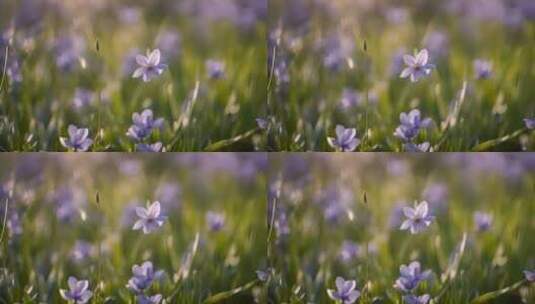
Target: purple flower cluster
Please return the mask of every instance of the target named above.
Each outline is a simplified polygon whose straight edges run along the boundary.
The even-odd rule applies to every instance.
[[[153,130],[162,128],[164,122],[163,118],[154,119],[153,113],[151,109],[146,109],[139,113],[133,113],[132,117],[133,125],[129,128],[127,132],[127,136],[137,141],[142,141],[151,135]],[[151,149],[159,147],[157,146],[153,147],[150,147]],[[141,147],[144,148],[150,148],[148,147]]]

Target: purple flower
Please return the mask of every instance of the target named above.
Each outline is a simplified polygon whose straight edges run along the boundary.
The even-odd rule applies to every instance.
[[[344,109],[347,109],[355,107],[361,104],[361,99],[362,101],[361,95],[358,91],[347,88],[343,90],[341,99],[340,100],[341,107]]]
[[[75,95],[73,101],[74,108],[78,110],[81,109],[90,105],[93,99],[93,94],[94,93],[89,90],[81,88],[77,88],[75,92]]]
[[[208,76],[213,79],[220,79],[224,77],[225,73],[225,63],[221,61],[217,60],[209,59],[211,60],[207,60],[205,64]]]
[[[400,77],[405,78],[410,77],[411,82],[417,82],[422,78],[429,75],[434,67],[434,65],[428,63],[429,55],[427,49],[423,49],[417,53],[413,56],[409,55],[404,55],[403,59],[407,67],[401,72]]]
[[[256,122],[258,127],[263,130],[264,130],[268,129],[269,125],[269,121],[267,119],[261,118],[256,118]]]
[[[525,126],[529,129],[535,129],[535,118],[525,118],[524,120]]]
[[[429,152],[430,147],[430,143],[429,142],[425,142],[420,144],[416,144],[409,142],[410,143],[405,143],[403,146],[405,151],[408,152]]]
[[[404,214],[407,218],[400,227],[400,230],[405,230],[410,229],[411,234],[416,234],[420,232],[425,230],[431,224],[434,219],[434,216],[429,215],[428,204],[426,201],[422,201],[422,202],[418,204],[415,202],[415,208],[408,207],[404,207],[403,210]]]
[[[164,272],[162,270],[156,271],[154,270],[152,262],[146,261],[141,265],[133,265],[132,270],[133,275],[126,286],[130,290],[137,294],[141,294],[148,288],[149,288],[154,281],[159,279],[163,277]]]
[[[71,251],[70,255],[74,262],[82,262],[91,257],[91,256],[93,252],[93,247],[90,242],[82,241],[76,241],[75,245]]]
[[[160,63],[160,59],[161,55],[159,49],[156,49],[151,52],[147,51],[147,56],[139,55],[136,56],[136,62],[140,67],[135,70],[132,76],[133,78],[137,78],[142,77],[144,82],[148,82],[154,78],[162,74],[167,65]]]
[[[330,137],[327,138],[329,145],[337,151],[346,152],[350,152],[355,150],[360,143],[360,140],[356,136],[356,128],[346,128],[341,125],[336,125],[336,138]]]
[[[64,289],[60,289],[60,293],[63,298],[68,301],[72,303],[79,304],[83,304],[87,303],[92,296],[92,291],[88,290],[89,284],[87,280],[82,280],[78,281],[76,278],[72,276],[68,278],[68,282],[69,290]]]
[[[474,213],[474,220],[476,228],[477,231],[481,232],[489,230],[492,225],[493,219],[492,215],[488,213],[478,211]]]
[[[142,228],[144,233],[147,234],[152,232],[156,230],[163,225],[166,218],[166,216],[161,215],[160,202],[156,201],[147,208],[140,207],[136,207],[136,215],[140,218],[134,225],[132,229],[134,230],[138,230]]]
[[[144,109],[140,114],[136,112],[132,114],[133,125],[129,128],[127,132],[127,136],[137,141],[141,141],[150,135],[154,129],[161,128],[164,122],[163,118],[154,119],[152,110],[148,109]]]
[[[404,111],[400,115],[400,124],[395,131],[393,135],[406,142],[412,141],[419,133],[422,128],[427,128],[431,126],[432,122],[431,118],[426,118],[422,120],[420,111],[417,109],[412,109],[407,115]]]
[[[492,64],[491,62],[486,60],[476,59],[473,63],[475,73],[475,77],[478,79],[487,79],[491,77],[492,77]]]
[[[157,142],[153,144],[148,144],[142,143],[136,144],[136,150],[139,152],[162,152],[162,144],[161,142]]]
[[[206,214],[206,221],[208,226],[211,231],[218,231],[220,230],[224,227],[225,223],[225,214],[209,211]]]
[[[424,280],[428,280],[431,276],[431,270],[421,271],[421,266],[418,261],[414,261],[407,265],[400,265],[400,277],[395,281],[394,287],[399,290],[405,292],[410,292],[418,286],[420,282]]]
[[[425,294],[421,296],[409,295],[405,295],[403,298],[404,302],[407,304],[426,304],[429,302],[430,298],[431,297],[427,294]]]
[[[149,296],[143,295],[142,294],[137,296],[138,304],[159,304],[162,299],[162,295],[161,294],[157,294],[152,296]]]
[[[330,298],[343,304],[350,304],[355,303],[360,296],[360,291],[356,289],[356,284],[355,280],[345,280],[341,277],[337,277],[335,282],[336,286],[336,290],[332,289],[328,289],[327,292]]]
[[[535,282],[535,270],[526,270],[523,272],[527,281],[531,282]]]
[[[357,243],[350,241],[344,241],[340,250],[339,255],[340,259],[344,262],[349,262],[354,259],[358,257],[361,252],[361,248],[360,247]]]
[[[68,130],[69,138],[64,137],[60,137],[60,141],[63,146],[69,149],[71,149],[77,152],[79,151],[83,152],[88,150],[91,145],[93,141],[89,137],[88,139],[89,131],[87,128],[78,128],[73,125],[69,125]]]

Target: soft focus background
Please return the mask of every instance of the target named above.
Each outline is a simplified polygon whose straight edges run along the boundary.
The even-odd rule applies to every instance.
[[[420,133],[417,143],[428,141],[434,151],[466,151],[470,150],[503,151],[533,150],[535,146],[534,133],[526,129],[522,119],[535,117],[535,68],[533,63],[535,56],[535,2],[531,0],[454,0],[442,1],[408,0],[403,1],[375,0],[270,0],[269,5],[269,74],[268,115],[270,140],[268,149],[302,151],[306,150],[331,151],[325,137],[334,135],[334,128],[338,124],[357,129],[357,136],[362,141],[358,151],[402,151],[401,141],[392,135],[399,124],[399,114],[418,107],[424,117],[433,118],[434,127]],[[436,66],[430,76],[415,83],[399,78],[404,65],[402,56],[424,48],[429,51],[431,63]],[[452,122],[446,128],[446,121]]]
[[[269,206],[272,223],[269,262],[274,271],[269,290],[275,303],[331,303],[325,290],[335,288],[336,276],[356,280],[359,291],[368,283],[368,291],[363,293],[358,303],[400,303],[402,294],[393,288],[401,265],[418,259],[423,269],[430,269],[435,274],[430,282],[420,284],[416,294],[428,293],[433,298],[440,297],[435,303],[468,303],[480,295],[510,286],[524,279],[523,270],[535,268],[535,246],[532,241],[535,230],[534,214],[535,210],[535,157],[528,154],[497,154],[493,153],[402,156],[390,154],[279,154],[270,154],[270,187]],[[423,200],[427,201],[435,220],[427,230],[415,235],[398,230],[404,218],[401,208]],[[535,288],[525,282],[488,303],[534,303]],[[443,281],[441,277],[448,268],[456,273],[455,278]],[[490,223],[475,219],[477,213],[489,215]],[[466,234],[465,250],[460,252],[463,235]],[[455,256],[460,257],[460,263],[455,267]]]
[[[90,290],[94,292],[91,303],[134,303],[134,295],[125,287],[132,274],[132,266],[150,260],[156,270],[163,270],[166,275],[149,289],[149,294],[161,293],[168,303],[200,303],[217,294],[228,303],[251,303],[265,299],[255,271],[266,267],[266,223],[265,219],[266,183],[266,154],[216,154],[189,154],[139,157],[115,154],[78,156],[72,155],[1,155],[0,160],[0,194],[3,229],[0,258],[0,303],[65,303],[60,297],[59,288],[67,289],[67,277],[72,276],[89,281]],[[161,203],[163,212],[168,218],[161,228],[149,235],[131,229],[137,218],[134,208],[157,200]],[[223,226],[209,219],[208,212],[224,216]],[[226,292],[241,288],[233,297]],[[5,214],[6,199],[9,203]],[[95,202],[98,193],[100,203]]]
[[[252,151],[261,143],[255,119],[265,113],[266,79],[266,28],[267,0],[160,0],[156,1],[52,0],[2,0],[0,4],[0,52],[1,66],[0,107],[0,150],[63,151],[58,138],[66,135],[68,124],[89,129],[90,137],[95,141],[91,150],[134,151],[134,143],[125,135],[132,122],[132,114],[147,108],[152,109],[155,117],[165,118],[164,129],[150,137],[150,142],[161,142],[167,151],[229,150],[238,151]],[[162,52],[161,62],[169,66],[162,75],[147,83],[131,78],[136,66],[135,55],[157,48]],[[224,66],[222,76],[208,62],[215,62]]]

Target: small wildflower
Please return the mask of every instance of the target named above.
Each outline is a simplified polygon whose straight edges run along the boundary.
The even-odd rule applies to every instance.
[[[78,128],[74,125],[69,125],[68,130],[69,138],[64,137],[60,137],[60,141],[62,145],[66,148],[71,149],[77,152],[79,151],[82,152],[87,151],[93,142],[92,139],[88,138],[89,132],[88,128]]]
[[[360,291],[356,289],[356,284],[355,280],[345,280],[341,277],[337,277],[335,282],[336,286],[336,290],[332,289],[328,289],[327,292],[330,298],[340,303],[345,304],[350,304],[355,303],[360,296]]]
[[[142,295],[138,295],[137,300],[138,300],[138,304],[159,304],[162,299],[162,295],[161,294],[157,294],[152,296],[148,296],[144,295],[140,294]]]
[[[156,49],[151,52],[147,51],[147,56],[139,55],[136,56],[136,62],[140,67],[135,70],[132,76],[134,78],[138,78],[142,77],[144,82],[148,82],[154,78],[162,74],[167,65],[160,63],[161,55],[159,49]]]
[[[206,212],[206,221],[210,230],[213,231],[218,231],[222,229],[224,227],[225,223],[225,216],[224,214],[211,211]]]
[[[136,150],[139,152],[162,152],[162,144],[161,142],[157,142],[153,144],[150,144],[140,143],[136,145]]]
[[[149,109],[145,109],[140,113],[133,113],[132,117],[133,125],[129,128],[127,132],[127,136],[137,141],[141,141],[150,135],[154,129],[158,129],[162,127],[164,122],[163,118],[154,119],[153,111]]]
[[[403,59],[407,67],[401,72],[400,77],[405,78],[410,77],[411,82],[416,82],[424,77],[429,75],[434,67],[434,65],[428,63],[429,55],[427,49],[423,49],[417,53],[413,56],[409,55],[404,55]]]
[[[493,218],[491,214],[486,213],[478,211],[474,213],[474,220],[476,228],[477,231],[481,232],[489,230],[492,224],[493,220]]]
[[[526,280],[530,282],[535,282],[535,269],[533,270],[525,270],[524,273]]]
[[[143,229],[143,232],[146,234],[150,233],[156,230],[163,225],[166,218],[165,216],[161,215],[161,209],[160,204],[157,200],[147,208],[140,207],[136,207],[136,215],[140,218],[134,225],[132,229],[135,230]]]
[[[154,281],[162,278],[163,274],[163,270],[155,271],[152,262],[146,261],[141,265],[134,265],[132,268],[133,277],[128,281],[127,288],[137,294],[141,294],[148,288],[149,288]]]
[[[87,303],[92,296],[92,291],[88,290],[89,284],[87,280],[78,280],[74,277],[68,277],[68,284],[69,290],[63,289],[60,290],[60,293],[63,299],[75,304],[83,304]]]
[[[208,76],[213,79],[220,79],[224,77],[225,73],[225,63],[221,61],[217,60],[209,59],[211,60],[207,60],[205,64]]]
[[[417,109],[412,109],[408,114],[403,111],[400,115],[400,124],[395,131],[393,135],[406,142],[412,141],[419,133],[422,128],[427,128],[431,126],[432,120],[429,118],[422,119],[420,111]]]
[[[406,295],[403,297],[404,303],[409,304],[426,304],[429,302],[430,298],[431,297],[427,294],[425,294],[421,296],[410,295]]]
[[[330,137],[327,138],[329,145],[337,151],[344,152],[350,152],[355,150],[360,143],[360,140],[356,136],[356,128],[346,128],[341,125],[336,125],[336,138]]]
[[[421,271],[421,266],[418,261],[414,261],[407,265],[400,265],[400,277],[395,281],[394,287],[399,290],[405,292],[410,292],[418,286],[421,281],[428,280],[431,276],[431,270]]]
[[[401,224],[400,230],[405,230],[410,229],[411,234],[416,234],[424,230],[431,225],[432,221],[434,220],[434,216],[429,215],[428,204],[426,201],[422,201],[420,204],[415,203],[415,208],[407,207],[403,208],[404,215],[408,218]]]
[[[473,62],[473,63],[475,74],[476,79],[487,79],[492,77],[492,64],[490,61],[478,59]]]
[[[525,118],[524,121],[526,128],[531,129],[531,130],[535,129],[535,118]]]
[[[344,241],[341,247],[339,254],[340,259],[344,262],[349,262],[354,259],[358,257],[361,252],[361,249],[359,245],[354,242],[350,241]]]
[[[429,142],[425,142],[420,144],[416,144],[412,143],[408,142],[410,143],[405,143],[403,146],[405,151],[410,152],[428,152],[430,148],[430,144]]]

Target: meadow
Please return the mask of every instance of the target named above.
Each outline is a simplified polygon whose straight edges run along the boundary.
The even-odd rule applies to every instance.
[[[0,303],[225,303],[266,303],[265,288],[255,272],[266,268],[266,227],[265,214],[266,180],[265,176],[266,156],[259,154],[196,154],[131,156],[112,153],[84,155],[32,154],[0,156],[0,193],[2,220],[0,240]]]
[[[255,119],[264,115],[266,101],[266,25],[267,5],[265,0],[183,0],[177,1],[163,0],[144,2],[123,0],[105,1],[8,0],[0,2],[0,151],[178,151],[258,150],[262,143],[262,133]]]
[[[329,1],[297,0],[293,1],[271,0],[268,7],[268,114],[264,122],[268,131],[266,150],[275,151],[527,151],[535,149],[535,92],[533,85],[535,81],[534,53],[535,47],[535,4],[529,0],[468,0],[424,1],[418,0],[388,1],[349,0]]]
[[[279,153],[270,155],[269,217],[270,221],[268,252],[270,271],[269,292],[271,303],[396,303],[401,304],[456,303],[535,303],[535,247],[532,241],[535,230],[534,214],[535,160],[533,155],[484,153],[473,154],[407,155],[384,154]]]

